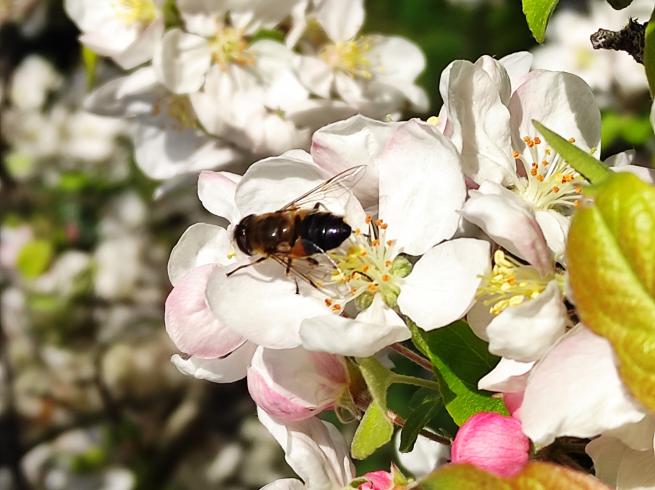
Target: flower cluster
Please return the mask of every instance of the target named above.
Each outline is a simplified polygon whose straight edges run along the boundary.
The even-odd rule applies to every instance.
[[[312,0],[206,2],[182,0],[167,3],[157,0],[65,0],[67,12],[81,30],[80,41],[91,51],[110,58],[130,73],[100,86],[88,99],[87,108],[96,113],[128,120],[128,132],[134,143],[136,162],[149,177],[164,180],[205,169],[242,169],[253,160],[295,148],[307,148],[312,132],[325,124],[358,113],[375,118],[398,118],[406,107],[418,112],[427,110],[427,94],[414,83],[426,63],[422,52],[412,43],[398,36],[364,35],[360,33],[365,13],[362,1]]]
[[[183,373],[221,383],[247,378],[249,392],[259,408],[259,418],[285,449],[287,460],[309,488],[340,488],[358,483],[340,437],[315,415],[331,408],[342,418],[358,418],[370,399],[354,359],[381,355],[412,337],[412,328],[429,333],[465,318],[476,335],[488,343],[489,352],[502,358],[495,368],[480,380],[478,388],[501,393],[512,418],[495,414],[473,416],[458,432],[450,454],[452,462],[471,462],[500,475],[515,475],[528,460],[530,441],[540,449],[562,436],[591,437],[604,434],[589,446],[599,476],[605,479],[605,450],[620,444],[652,452],[652,428],[638,448],[627,437],[652,420],[621,383],[609,343],[579,324],[567,286],[565,246],[571,215],[581,204],[586,180],[547,143],[532,121],[539,121],[590,155],[600,154],[600,113],[589,85],[570,73],[531,70],[532,54],[516,53],[498,60],[485,55],[475,62],[456,60],[443,71],[439,85],[444,104],[438,117],[404,122],[379,122],[360,115],[323,127],[314,133],[309,153],[297,149],[255,163],[241,176],[224,172],[202,172],[198,184],[198,195],[205,208],[228,223],[227,227],[201,223],[187,229],[170,256],[169,275],[174,287],[166,303],[166,329],[182,354],[172,360]],[[353,233],[339,245],[314,256],[328,264],[331,274],[311,282],[301,280],[272,253],[252,257],[234,240],[236,226],[247,216],[274,212],[328,178],[352,168],[354,163],[366,166],[365,175],[346,192],[325,196],[319,205],[346,220]],[[358,488],[393,488],[404,476],[365,476]],[[646,170],[628,165],[628,154],[612,158],[617,170],[647,174]],[[428,463],[418,466],[415,477],[443,462],[443,452],[431,452]],[[304,488],[297,479],[274,482],[269,488]],[[621,464],[634,464],[627,448]]]

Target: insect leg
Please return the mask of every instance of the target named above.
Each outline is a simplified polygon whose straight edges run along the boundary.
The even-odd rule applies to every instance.
[[[268,257],[260,257],[260,258],[254,261],[247,264],[242,265],[234,269],[226,274],[227,277],[231,276],[231,275],[240,270],[260,263],[264,261]]]

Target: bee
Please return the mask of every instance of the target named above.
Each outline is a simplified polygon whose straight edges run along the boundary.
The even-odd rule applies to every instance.
[[[318,265],[317,255],[322,255],[336,267],[326,252],[340,246],[352,233],[352,227],[344,221],[344,217],[331,213],[325,205],[324,201],[329,198],[335,198],[347,192],[356,184],[363,175],[366,166],[362,165],[349,168],[327,180],[303,194],[276,211],[260,214],[251,214],[243,218],[235,227],[233,237],[239,249],[249,256],[258,256],[255,261],[238,267],[227,274],[229,276],[241,269],[271,259],[279,263],[285,268],[287,275],[291,272],[309,283],[317,289],[321,289],[308,273],[294,266],[294,261],[303,261],[314,266]],[[311,203],[315,204],[310,208],[304,207]],[[299,286],[296,281],[296,293]]]

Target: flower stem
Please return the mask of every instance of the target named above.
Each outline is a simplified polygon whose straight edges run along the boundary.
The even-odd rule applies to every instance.
[[[439,393],[442,391],[438,382],[412,376],[402,375],[398,374],[394,374],[391,379],[393,383],[397,383],[413,385],[423,387]]]
[[[425,429],[421,429],[419,432],[420,435],[436,442],[447,445],[451,445],[452,443],[451,439],[446,436],[429,431]],[[404,418],[392,411],[387,409],[387,415],[392,422],[394,424],[400,427],[404,427],[406,422]]]
[[[395,343],[388,346],[393,350],[431,373],[433,372],[432,364],[428,360],[412,350],[406,347],[399,343]]]

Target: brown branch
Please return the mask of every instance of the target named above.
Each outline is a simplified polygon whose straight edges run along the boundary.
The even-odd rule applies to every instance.
[[[590,36],[591,44],[594,49],[608,49],[618,51],[624,51],[631,55],[637,62],[643,64],[644,49],[645,41],[645,30],[647,23],[640,23],[631,18],[627,25],[622,29],[618,31],[613,31],[605,29],[600,29],[595,33]]]
[[[428,360],[412,350],[406,347],[399,343],[395,343],[388,346],[393,350],[431,373],[433,372],[433,367],[429,360]]]

